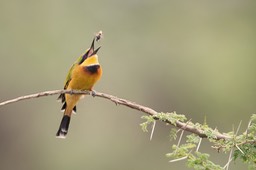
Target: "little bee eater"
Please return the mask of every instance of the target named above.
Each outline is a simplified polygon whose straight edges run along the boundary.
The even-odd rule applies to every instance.
[[[65,84],[64,87],[65,90],[88,90],[92,91],[94,89],[92,89],[94,85],[101,77],[102,73],[102,69],[99,63],[97,53],[100,48],[100,47],[95,50],[94,49],[94,44],[95,38],[94,38],[90,48],[82,55],[78,58],[78,60],[74,63],[70,69],[66,78]],[[83,95],[71,94],[61,94],[58,99],[62,101],[63,105],[61,110],[65,111],[59,128],[59,129],[56,134],[56,137],[63,138],[67,135],[70,121],[72,112],[76,112],[76,105],[79,100],[82,96]]]

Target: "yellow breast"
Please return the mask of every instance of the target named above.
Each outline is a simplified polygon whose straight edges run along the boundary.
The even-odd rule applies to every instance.
[[[86,90],[92,90],[92,89],[95,84],[101,77],[102,73],[102,69],[98,61],[98,56],[96,55],[93,56],[85,60],[82,64],[78,65],[73,69],[70,82],[67,89]],[[95,72],[90,72],[90,70],[87,70],[92,67],[90,66],[98,66],[92,69],[94,69],[93,71]]]

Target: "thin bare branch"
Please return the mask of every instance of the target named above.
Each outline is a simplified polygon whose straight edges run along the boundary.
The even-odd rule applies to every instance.
[[[84,91],[68,90],[54,90],[50,91],[47,91],[34,94],[23,96],[18,97],[14,99],[8,100],[0,103],[0,107],[1,106],[17,102],[24,100],[36,98],[52,95],[67,93],[72,94],[90,94],[90,91]]]
[[[154,116],[159,113],[158,112],[148,107],[141,105],[137,104],[134,102],[127,100],[108,94],[94,91],[95,92],[94,96],[107,99],[115,103],[116,104],[123,105],[128,107],[145,113],[152,116]],[[17,102],[24,100],[32,99],[51,95],[54,95],[66,93],[75,95],[76,94],[82,94],[86,95],[90,94],[90,91],[86,91],[68,90],[55,90],[51,91],[47,91],[29,95],[22,96],[11,100],[3,101],[5,102],[0,103],[0,107],[1,106]],[[206,138],[207,136],[203,130],[196,127],[183,122],[177,121],[176,121],[174,125],[173,123],[169,121],[165,121],[165,123],[167,123],[182,129],[188,132],[194,133],[195,134],[202,138]],[[230,136],[229,136],[216,132],[216,138],[217,140],[222,139],[230,139]]]

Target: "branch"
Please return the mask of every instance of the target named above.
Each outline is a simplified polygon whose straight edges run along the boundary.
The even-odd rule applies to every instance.
[[[34,94],[18,97],[14,99],[8,100],[0,103],[0,107],[1,106],[17,102],[23,100],[31,99],[36,98],[42,97],[45,96],[60,94],[66,93],[71,94],[90,94],[90,92],[88,91],[81,91],[65,90],[54,90],[52,91],[47,91]]]
[[[123,105],[131,108],[145,113],[152,116],[157,116],[158,112],[148,107],[141,105],[137,104],[134,102],[127,100],[108,94],[94,91],[93,96],[104,98],[109,100],[117,104]],[[86,91],[68,90],[54,90],[52,91],[47,91],[29,95],[23,96],[10,100],[5,101],[0,103],[0,107],[1,106],[17,102],[24,100],[42,97],[52,95],[68,93],[69,94],[81,94],[86,95],[90,94],[90,91]],[[187,124],[187,123],[176,121],[175,124],[167,120],[164,122],[172,125],[184,130],[195,134],[202,138],[207,138],[207,136],[203,130]],[[225,139],[229,139],[232,137],[217,132],[215,140]]]

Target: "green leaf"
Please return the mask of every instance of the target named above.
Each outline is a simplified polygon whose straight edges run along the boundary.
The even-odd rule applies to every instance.
[[[252,114],[251,118],[249,119],[253,122],[256,122],[256,114]]]
[[[209,160],[209,154],[197,152],[195,152],[195,156],[193,155],[189,156],[188,161],[188,167],[193,168],[197,170],[222,170],[222,167],[218,165],[215,164]]]
[[[207,137],[208,138],[212,139],[216,139],[216,135],[215,131],[210,128],[206,128],[204,131],[204,132]]]
[[[245,163],[249,164],[251,168],[256,166],[256,145],[248,143],[246,144],[238,146],[240,147],[240,148],[243,152],[243,153],[239,150],[238,149],[234,151],[233,157],[235,161],[236,160],[239,158]]]
[[[172,146],[173,152],[166,154],[167,157],[175,158],[176,159],[181,158],[187,156],[188,156],[189,152],[194,148],[196,147],[196,145],[191,143],[185,143],[187,144],[183,144],[179,146],[175,145]]]
[[[176,140],[177,136],[177,129],[175,128],[171,128],[169,135],[170,139],[171,140],[169,141]]]
[[[140,125],[142,128],[143,132],[148,132],[147,128],[149,124],[153,123],[155,120],[153,116],[143,116],[140,118],[145,119],[147,120],[145,122],[140,124]]]
[[[186,142],[189,143],[194,143],[195,144],[199,143],[200,139],[200,137],[194,134],[191,134],[186,136],[187,138]]]

